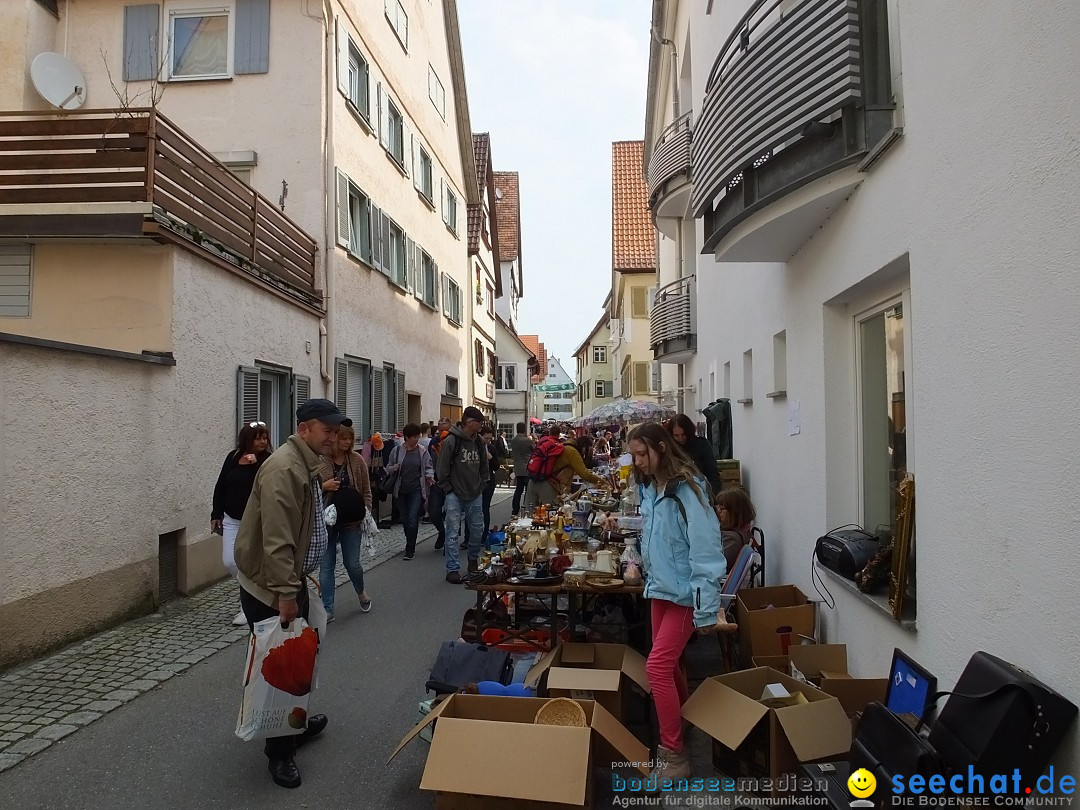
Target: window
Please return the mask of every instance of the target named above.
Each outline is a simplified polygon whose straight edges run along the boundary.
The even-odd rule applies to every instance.
[[[485,355],[483,345],[479,339],[474,339],[474,363],[476,375],[482,377],[484,373]]]
[[[348,45],[348,100],[358,113],[366,119],[370,119],[369,78],[369,65],[350,38]]]
[[[594,397],[601,398],[608,396],[607,392],[607,383],[602,380],[594,380]]]
[[[294,419],[293,415],[298,404],[310,398],[310,377],[292,374],[288,368],[277,366],[259,364],[252,366],[242,366],[238,368],[237,391],[237,429],[253,421],[265,422],[273,446],[278,446],[286,441],[292,431]]]
[[[429,97],[437,111],[444,120],[446,116],[445,109],[445,90],[433,67],[429,63],[429,73],[428,77],[429,93]]]
[[[385,364],[382,369],[375,369],[373,376],[373,401],[374,429],[389,432],[401,431],[405,424],[405,375],[397,371],[393,365]]]
[[[388,277],[397,285],[403,288],[407,287],[406,250],[406,237],[402,229],[390,219],[389,224],[389,246],[386,269]]]
[[[388,97],[387,102],[388,123],[387,136],[388,141],[386,146],[387,150],[399,165],[404,167],[404,120],[401,113],[393,102]]]
[[[171,12],[169,19],[169,41],[170,45],[169,74],[172,79],[228,78],[230,74],[230,22],[227,8],[214,11],[186,12]]]
[[[408,17],[400,1],[401,0],[385,0],[385,15],[403,48],[407,51],[408,47]]]
[[[660,393],[662,384],[661,379],[661,362],[653,360],[651,366],[650,393]]]
[[[421,249],[420,275],[421,293],[421,300],[428,306],[434,309],[438,307],[438,274],[437,265],[429,254]]]
[[[487,297],[486,300],[487,306],[486,310],[489,317],[494,318],[495,316],[495,293],[494,289],[490,284],[486,284],[486,293]]]
[[[857,319],[859,425],[861,450],[862,523],[871,533],[880,525],[892,526],[895,518],[897,487],[907,470],[906,392],[904,315],[902,302],[896,301],[883,308]]]
[[[592,356],[593,362],[600,363],[606,363],[607,361],[606,355],[607,351],[606,346],[597,345],[592,347]]]
[[[354,422],[354,428],[358,437],[368,437],[372,430],[371,387],[371,368],[368,361],[350,358],[337,358],[335,365],[335,402],[341,411]]]
[[[458,201],[456,196],[449,186],[444,183],[443,202],[443,221],[453,234],[457,235],[458,231],[458,215],[457,211],[458,207]]]
[[[372,243],[370,213],[370,200],[355,186],[350,183],[348,192],[349,242],[348,251],[367,263],[372,263]]]
[[[433,169],[431,156],[423,146],[419,144],[419,139],[417,139],[418,153],[417,164],[414,168],[414,183],[417,190],[421,193],[428,203],[433,205]]]
[[[463,322],[463,303],[461,289],[455,280],[444,274],[445,287],[443,305],[444,315],[454,324],[460,326]]]
[[[499,364],[496,379],[496,389],[500,390],[509,391],[516,390],[516,364]]]
[[[459,387],[457,378],[446,376],[445,381],[445,395],[455,397],[459,396]]]
[[[0,244],[0,317],[29,317],[31,313],[31,246],[27,244]]]
[[[498,364],[497,357],[492,351],[488,350],[486,353],[487,367],[487,377],[490,381],[494,381],[496,376],[496,371]]]

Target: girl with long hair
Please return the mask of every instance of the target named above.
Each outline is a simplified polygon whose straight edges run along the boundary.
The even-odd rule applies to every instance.
[[[212,503],[211,530],[222,535],[222,561],[231,576],[235,576],[237,571],[234,559],[234,549],[237,532],[259,468],[272,451],[267,428],[264,422],[256,421],[247,424],[239,431],[236,447],[227,455],[214,488]],[[239,626],[247,624],[247,620],[242,610],[232,620],[233,624]]]
[[[655,771],[659,778],[689,778],[690,766],[682,735],[681,706],[689,696],[685,676],[679,667],[679,659],[693,632],[711,633],[727,625],[720,597],[720,583],[726,572],[719,523],[708,499],[706,483],[684,452],[660,423],[647,423],[634,428],[627,437],[627,448],[633,457],[635,481],[639,488],[643,523],[641,551],[646,580],[644,596],[650,600],[653,645],[645,666],[654,698],[660,734]]]

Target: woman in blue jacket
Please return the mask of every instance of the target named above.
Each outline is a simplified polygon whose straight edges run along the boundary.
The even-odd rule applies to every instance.
[[[681,706],[689,696],[686,680],[677,663],[695,627],[701,633],[713,632],[726,622],[719,595],[726,568],[719,523],[706,495],[706,485],[689,458],[659,423],[647,423],[632,430],[626,443],[633,457],[635,480],[639,486],[643,524],[641,552],[646,575],[645,597],[651,600],[652,650],[645,665],[658,717],[660,740],[656,758],[659,777],[678,779],[690,776],[689,759],[682,742]]]

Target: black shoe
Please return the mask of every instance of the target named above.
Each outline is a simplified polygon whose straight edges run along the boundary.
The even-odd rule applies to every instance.
[[[414,553],[412,552],[406,552],[403,558],[405,561],[409,561],[414,559]]]
[[[440,536],[437,539],[434,545],[434,550],[440,550],[444,548],[445,538]]]
[[[301,784],[301,777],[292,755],[284,759],[270,759],[268,762],[268,767],[274,782],[278,785],[287,788],[298,788]]]
[[[461,584],[461,577],[458,571],[451,571],[446,574],[445,580],[452,584]]]
[[[476,573],[478,570],[478,559],[469,559],[467,569],[469,573]]]
[[[306,729],[297,739],[297,744],[301,745],[309,741],[319,735],[326,727],[328,723],[328,719],[326,715],[322,714],[317,714],[309,717],[307,721]]]

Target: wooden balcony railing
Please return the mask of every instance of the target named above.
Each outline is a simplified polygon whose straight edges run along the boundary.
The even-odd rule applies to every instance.
[[[323,302],[314,282],[317,242],[271,203],[239,179],[166,117],[151,109],[88,111],[58,114],[0,113],[0,218],[5,216],[3,205],[38,203],[87,203],[80,213],[94,214],[94,203],[149,203],[153,208],[142,224],[143,234],[165,229],[207,249],[246,272],[321,308]]]

